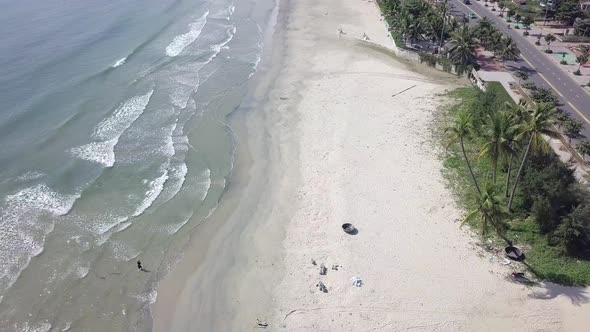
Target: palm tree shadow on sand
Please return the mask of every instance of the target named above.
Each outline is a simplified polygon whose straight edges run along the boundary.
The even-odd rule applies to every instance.
[[[537,283],[529,297],[536,299],[548,300],[556,298],[560,296],[564,296],[570,299],[571,303],[577,306],[589,302],[590,298],[586,288],[584,287],[565,286],[547,282],[543,282]],[[524,263],[527,267],[535,276],[539,277],[538,273],[528,264]],[[566,279],[560,278],[564,281]]]

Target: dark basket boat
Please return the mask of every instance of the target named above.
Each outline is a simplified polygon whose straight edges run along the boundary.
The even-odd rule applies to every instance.
[[[517,248],[513,246],[506,246],[505,249],[506,256],[511,259],[517,261],[524,261],[525,259],[525,255]]]
[[[356,228],[353,225],[349,223],[345,223],[341,225],[343,226],[342,227],[343,231],[349,234],[356,234],[357,232]]]

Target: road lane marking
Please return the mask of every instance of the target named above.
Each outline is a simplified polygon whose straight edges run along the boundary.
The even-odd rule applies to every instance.
[[[590,124],[590,119],[587,117],[570,102],[566,100],[566,99],[560,92],[557,88],[546,79],[544,75],[539,72],[537,72],[540,77],[551,87],[552,87],[554,91],[558,93],[577,114],[581,116],[586,122],[586,123]],[[521,53],[521,58],[527,62],[533,69],[535,68]]]

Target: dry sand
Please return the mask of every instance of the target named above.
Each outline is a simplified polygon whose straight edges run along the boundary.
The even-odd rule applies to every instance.
[[[531,288],[509,282],[505,277],[513,266],[506,267],[476,246],[477,240],[456,221],[464,214],[458,210],[443,180],[431,129],[441,100],[437,95],[453,87],[452,79],[434,79],[412,71],[381,48],[354,39],[367,35],[373,43],[387,47],[391,45],[375,4],[359,0],[300,0],[283,3],[284,30],[277,30],[282,42],[275,46],[280,50],[267,74],[277,78],[261,85],[257,93],[263,95],[264,106],[237,119],[247,124],[237,133],[249,139],[241,147],[232,184],[211,221],[197,232],[184,258],[161,286],[154,310],[155,331],[253,331],[257,317],[268,322],[271,331],[584,331],[590,324],[590,308],[587,289],[542,284]],[[354,223],[359,233],[351,236],[341,231],[341,223]],[[311,260],[328,267],[327,276],[321,276]],[[356,276],[364,280],[362,287],[353,287],[350,279]],[[316,285],[321,280],[329,290],[321,294]],[[339,26],[346,34],[339,39]]]

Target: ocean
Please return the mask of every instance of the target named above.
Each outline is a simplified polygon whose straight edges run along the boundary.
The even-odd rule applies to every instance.
[[[0,331],[142,331],[151,329],[150,305],[157,299],[157,285],[180,257],[191,234],[215,211],[231,173],[236,142],[225,117],[237,109],[247,96],[264,48],[264,35],[270,28],[276,0],[72,0],[16,1],[0,0],[0,106]],[[137,271],[136,260],[141,260],[147,272]]]

